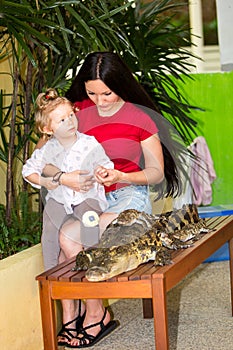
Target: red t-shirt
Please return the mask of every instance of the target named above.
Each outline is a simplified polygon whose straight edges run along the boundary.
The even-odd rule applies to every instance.
[[[113,161],[115,169],[127,173],[141,171],[139,164],[142,153],[141,145],[140,142],[157,133],[158,131],[157,127],[152,119],[141,109],[130,103],[125,103],[117,113],[110,117],[99,116],[96,106],[89,100],[86,100],[81,103],[74,104],[81,109],[77,114],[79,122],[78,128],[80,132],[93,136],[100,142],[109,158]],[[115,184],[109,187],[106,187],[106,192],[112,191],[125,185],[123,184]],[[91,107],[87,108],[89,104]]]

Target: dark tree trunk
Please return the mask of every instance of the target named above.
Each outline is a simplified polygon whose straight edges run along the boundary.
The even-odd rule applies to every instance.
[[[27,67],[26,83],[25,92],[25,96],[24,117],[24,134],[23,141],[24,139],[23,145],[24,143],[23,150],[23,163],[27,162],[26,161],[29,157],[29,141],[28,136],[30,132],[30,119],[31,111],[32,91],[32,75],[33,67],[31,62],[29,60]],[[28,184],[25,180],[23,183],[23,191],[27,191]]]
[[[17,64],[16,63],[14,74],[13,83],[12,106],[12,116],[10,122],[10,131],[9,140],[8,155],[6,181],[6,220],[8,225],[10,225],[11,221],[11,208],[13,200],[14,189],[13,178],[13,164],[14,156],[15,134],[16,112],[17,106],[18,92],[19,76]]]

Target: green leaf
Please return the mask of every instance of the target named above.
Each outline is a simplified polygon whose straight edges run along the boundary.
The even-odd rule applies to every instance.
[[[24,37],[12,27],[9,25],[8,27],[10,32],[12,33],[17,40],[19,44],[25,52],[28,57],[35,68],[37,65],[37,63],[34,58],[32,53],[29,48],[25,42]],[[19,65],[20,62],[20,58],[19,55],[16,54],[16,49],[15,51],[15,57],[17,60]],[[14,48],[14,43],[13,46]]]
[[[68,50],[69,55],[71,51],[70,48],[69,40],[68,39],[67,34],[64,29],[63,31],[62,29],[62,34],[66,47],[67,52]],[[59,9],[59,8],[54,9],[56,10],[57,15],[59,22],[61,26],[61,28],[64,28],[65,26],[65,24],[61,13]],[[72,32],[70,31],[70,33],[74,33]]]

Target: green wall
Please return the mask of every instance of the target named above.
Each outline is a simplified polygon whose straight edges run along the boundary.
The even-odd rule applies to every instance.
[[[204,112],[198,111],[192,112],[192,116],[198,123],[198,127],[197,134],[205,137],[212,156],[217,177],[212,186],[213,190],[213,200],[211,205],[228,204],[233,204],[233,157],[232,153],[233,147],[233,72],[225,73],[191,74],[192,80],[184,76],[185,85],[182,84],[181,88],[190,104],[193,104],[204,109]]]

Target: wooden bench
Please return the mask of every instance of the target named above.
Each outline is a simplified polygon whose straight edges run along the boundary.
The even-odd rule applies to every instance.
[[[190,248],[173,252],[173,264],[161,267],[154,267],[152,262],[141,265],[137,269],[124,273],[104,282],[89,282],[86,280],[83,272],[74,272],[70,270],[74,265],[74,258],[54,268],[43,273],[36,277],[39,283],[41,309],[44,346],[44,350],[57,350],[56,332],[55,299],[78,299],[99,298],[103,299],[138,298],[143,298],[143,305],[144,317],[153,317],[148,307],[152,301],[153,310],[156,350],[169,350],[169,345],[166,298],[166,293],[179,282],[189,273],[211,255],[225,243],[229,242],[230,261],[231,293],[232,301],[233,299],[233,216],[223,216],[206,219],[210,227],[215,228],[215,231],[206,234]]]

